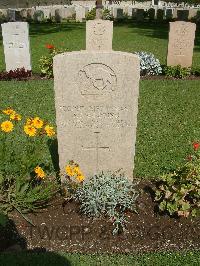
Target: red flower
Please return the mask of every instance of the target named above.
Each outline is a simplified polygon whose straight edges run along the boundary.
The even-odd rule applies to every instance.
[[[50,44],[47,44],[44,46],[48,49],[54,49],[55,47],[54,46]]]
[[[196,152],[199,148],[200,144],[197,142],[193,142],[193,147]]]

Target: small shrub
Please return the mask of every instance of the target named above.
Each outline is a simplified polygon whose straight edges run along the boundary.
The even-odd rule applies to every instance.
[[[97,217],[106,216],[112,221],[114,226],[113,234],[115,234],[126,228],[125,227],[125,223],[126,221],[124,212],[128,210],[135,211],[136,207],[135,204],[138,194],[135,189],[133,184],[128,181],[122,174],[102,173],[93,177],[87,182],[83,183],[83,186],[77,189],[74,195],[74,199],[80,202],[81,206],[81,211],[90,217]]]
[[[150,21],[151,19],[151,21],[155,19],[155,9],[151,8],[148,10],[148,17]]]
[[[160,180],[157,183],[157,187],[155,191],[155,201],[158,202],[160,212],[167,212],[171,215],[175,215],[187,217],[190,215],[195,216],[200,214],[200,156],[197,150],[199,149],[199,143],[194,143],[193,146],[196,153],[192,156],[188,156],[188,162],[181,167],[176,170],[162,176]]]
[[[198,10],[196,15],[195,18],[196,23],[198,23],[199,25],[200,21],[200,10]]]
[[[43,76],[47,78],[52,78],[53,76],[53,57],[58,54],[61,53],[68,51],[66,50],[60,50],[56,49],[53,45],[49,44],[46,44],[46,47],[49,51],[49,55],[47,56],[42,56],[39,61],[40,70],[42,75]]]
[[[86,16],[86,20],[94,20],[96,17],[96,8],[93,8],[92,10],[88,12]]]
[[[164,14],[164,10],[160,9],[158,9],[157,12],[157,20],[160,22],[164,21],[163,20]]]
[[[186,68],[182,67],[179,65],[175,66],[165,66],[163,69],[163,71],[166,76],[175,78],[179,79],[183,79],[189,76],[190,76],[191,72],[191,68]]]
[[[33,18],[35,22],[43,22],[44,20],[44,12],[40,10],[36,10],[34,13]]]
[[[112,13],[111,15],[111,11],[108,9],[104,9],[103,14],[103,19],[106,20],[113,20],[114,19]]]
[[[162,68],[158,59],[156,59],[154,55],[151,53],[149,53],[141,51],[142,52],[136,52],[135,54],[139,56],[140,60],[140,73],[142,76],[149,75],[158,75],[162,74]]]
[[[32,73],[32,71],[30,70],[25,70],[25,68],[18,68],[15,70],[11,70],[7,72],[0,72],[0,80],[13,80],[11,79],[20,80],[26,80],[31,77]]]
[[[197,68],[192,68],[191,73],[193,74],[191,75],[200,76],[200,67],[195,67]]]

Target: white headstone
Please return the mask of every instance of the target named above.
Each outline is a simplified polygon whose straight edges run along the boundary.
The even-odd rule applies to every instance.
[[[105,50],[109,51],[112,50],[113,27],[113,22],[108,20],[105,20],[97,19],[95,20],[90,20],[86,22],[86,50]]]
[[[193,51],[195,35],[196,25],[195,23],[186,22],[182,21],[178,21],[176,22],[171,22],[170,25],[168,48],[167,65],[169,66],[173,66],[180,65],[183,67],[191,67],[192,63]]]
[[[6,71],[14,70],[18,68],[23,68],[23,67],[27,70],[31,70],[30,48],[29,45],[29,30],[28,23],[26,22],[9,22],[1,25],[2,27],[3,42],[4,48],[5,59],[6,67]]]
[[[59,160],[61,173],[63,173],[68,160],[73,160],[79,164],[85,176],[90,177],[99,172],[115,171],[122,169],[128,178],[132,181],[133,173],[136,136],[138,103],[139,87],[140,69],[139,58],[135,55],[123,52],[82,51],[60,54],[54,57],[54,81],[58,142]]]
[[[86,12],[84,7],[79,6],[79,7],[76,8],[76,22],[82,22],[83,20],[84,18],[85,20],[85,12]]]

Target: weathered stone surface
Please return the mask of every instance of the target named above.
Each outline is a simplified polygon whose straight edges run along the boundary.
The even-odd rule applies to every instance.
[[[82,22],[83,20],[84,18],[85,20],[86,11],[84,7],[78,6],[80,7],[76,7],[76,21],[78,22]]]
[[[170,25],[169,39],[168,48],[167,65],[169,66],[173,66],[180,65],[183,67],[190,67],[192,64],[193,51],[195,35],[196,25],[195,23],[186,22],[182,21],[179,21],[175,22],[171,22]]]
[[[87,177],[91,177],[96,173],[103,171],[115,171],[122,168],[129,179],[133,179],[133,172],[136,136],[138,104],[139,84],[139,58],[135,55],[123,52],[97,52],[82,51],[60,54],[54,57],[54,80],[56,111],[56,116],[58,139],[59,160],[61,173],[64,172],[64,168],[68,160],[73,160],[79,164],[83,172]]]
[[[112,50],[113,27],[113,23],[112,21],[97,19],[95,20],[91,20],[86,22],[86,50],[108,50],[108,51]]]
[[[4,49],[6,67],[6,71],[14,70],[18,68],[23,68],[23,67],[27,70],[31,70],[31,63],[29,47],[29,32],[28,23],[26,22],[9,22],[1,25],[2,26],[2,30]]]
[[[197,13],[197,9],[189,9],[189,15],[188,19],[190,19],[196,17]]]

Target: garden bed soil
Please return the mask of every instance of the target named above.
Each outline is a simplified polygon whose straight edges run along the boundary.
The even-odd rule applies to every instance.
[[[17,212],[13,212],[12,216],[15,226],[15,230],[18,234],[18,239],[22,242],[23,248],[40,250],[88,253],[104,252],[109,253],[131,253],[157,251],[187,250],[200,249],[200,218],[171,218],[167,215],[161,215],[155,212],[155,204],[152,199],[149,187],[153,187],[150,182],[142,182],[139,186],[143,189],[138,199],[138,213],[126,213],[128,222],[126,231],[118,235],[112,235],[113,226],[111,221],[104,219],[92,219],[80,214],[78,203],[72,202],[64,203],[62,198],[58,197],[49,207],[35,214],[28,214],[27,217],[34,223],[35,227],[26,222]]]

